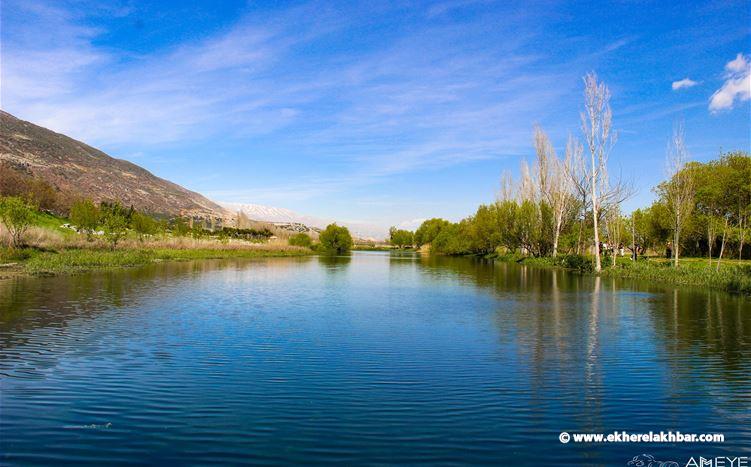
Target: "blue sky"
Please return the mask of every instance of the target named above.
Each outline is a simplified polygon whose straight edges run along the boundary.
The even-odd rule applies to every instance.
[[[663,177],[665,147],[674,123],[684,121],[688,147],[693,159],[708,160],[721,150],[750,149],[749,61],[751,50],[751,13],[748,1],[677,2],[493,2],[465,0],[454,2],[298,2],[190,1],[118,2],[4,0],[2,4],[2,108],[17,116],[75,137],[216,200],[266,204],[334,220],[414,227],[419,219],[437,216],[456,220],[472,213],[478,204],[494,200],[502,170],[518,171],[520,160],[533,158],[532,131],[536,122],[546,129],[561,152],[569,133],[578,136],[583,74],[593,70],[610,86],[618,142],[611,157],[612,170],[633,179],[640,191],[626,206],[627,210],[652,200],[651,188]]]

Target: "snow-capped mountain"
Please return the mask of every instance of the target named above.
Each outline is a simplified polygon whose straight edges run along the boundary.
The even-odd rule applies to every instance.
[[[218,202],[219,205],[228,211],[235,212],[241,211],[250,219],[267,222],[278,223],[300,223],[312,228],[324,229],[328,224],[335,222],[335,220],[321,218],[300,214],[294,211],[284,208],[273,207],[250,203],[240,203]],[[387,229],[379,226],[361,223],[341,222],[336,223],[348,227],[354,236],[364,239],[373,240],[381,240],[387,238]]]

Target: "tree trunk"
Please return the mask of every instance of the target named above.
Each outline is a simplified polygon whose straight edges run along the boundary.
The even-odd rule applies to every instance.
[[[726,216],[725,223],[723,229],[723,233],[720,252],[719,253],[717,262],[716,266],[716,270],[719,271],[720,267],[720,264],[724,249],[726,238],[728,220]]]
[[[740,226],[739,238],[740,242],[739,249],[739,261],[742,260],[742,255],[745,237],[745,233],[746,219],[744,215],[741,219]]]
[[[674,250],[674,256],[673,260],[674,266],[676,269],[678,267],[679,259],[679,247],[680,229],[677,227],[675,228],[673,241],[674,245],[673,252]]]
[[[553,254],[554,259],[557,255],[559,239],[561,228],[562,220],[560,217],[556,222],[556,228],[554,237]]]
[[[632,258],[634,262],[636,262],[638,258],[636,247],[635,225],[635,219],[632,211],[632,220],[631,224],[632,230],[632,253],[633,257]]]
[[[599,245],[598,216],[599,206],[597,205],[598,201],[596,193],[596,186],[597,181],[594,156],[594,153],[592,156],[592,178],[591,183],[592,191],[591,195],[592,199],[593,225],[594,229],[595,260],[595,272],[600,273],[602,271]]]

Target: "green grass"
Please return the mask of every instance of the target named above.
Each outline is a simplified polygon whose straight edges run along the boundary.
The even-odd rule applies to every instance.
[[[64,249],[59,251],[42,251],[28,250],[27,257],[20,261],[20,266],[24,272],[37,275],[48,274],[74,273],[100,269],[140,266],[160,261],[170,261],[229,258],[248,258],[278,256],[300,256],[309,254],[302,250],[292,249],[287,250],[275,249],[271,250],[255,249],[188,249],[184,250],[168,249],[124,249],[118,250],[80,249]]]
[[[74,232],[71,230],[60,227],[65,223],[69,223],[70,221],[64,218],[60,217],[44,212],[34,211],[34,219],[32,223],[33,225],[46,228],[52,230],[68,232]]]
[[[608,277],[630,278],[662,283],[713,288],[740,293],[751,294],[751,261],[723,260],[718,272],[714,260],[710,268],[708,260],[704,258],[689,258],[681,259],[678,268],[673,267],[671,262],[663,258],[643,258],[635,263],[628,258],[618,258],[615,268],[611,267],[610,258],[605,258],[603,269],[600,275]],[[592,273],[592,258],[573,255],[567,256],[534,258],[517,255],[502,255],[494,257],[496,260],[523,264],[540,267],[556,267],[575,270],[584,273]]]
[[[710,267],[706,259],[692,259],[681,260],[677,268],[667,261],[651,260],[633,262],[628,260],[618,261],[615,268],[607,268],[601,273],[606,276],[622,277],[684,285],[690,285],[722,289],[733,292],[751,294],[751,262],[741,263],[737,261],[721,264],[720,270],[716,269],[715,263]]]

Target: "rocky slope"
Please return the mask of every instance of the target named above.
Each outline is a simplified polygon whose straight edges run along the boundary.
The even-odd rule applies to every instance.
[[[0,110],[0,163],[20,172],[29,173],[44,180],[62,193],[75,197],[81,196],[89,198],[96,202],[117,200],[126,205],[148,213],[174,216],[215,217],[226,217],[228,213],[222,207],[199,194],[156,176],[144,169],[130,162],[114,158],[101,151],[66,136],[17,118],[6,112]]]

